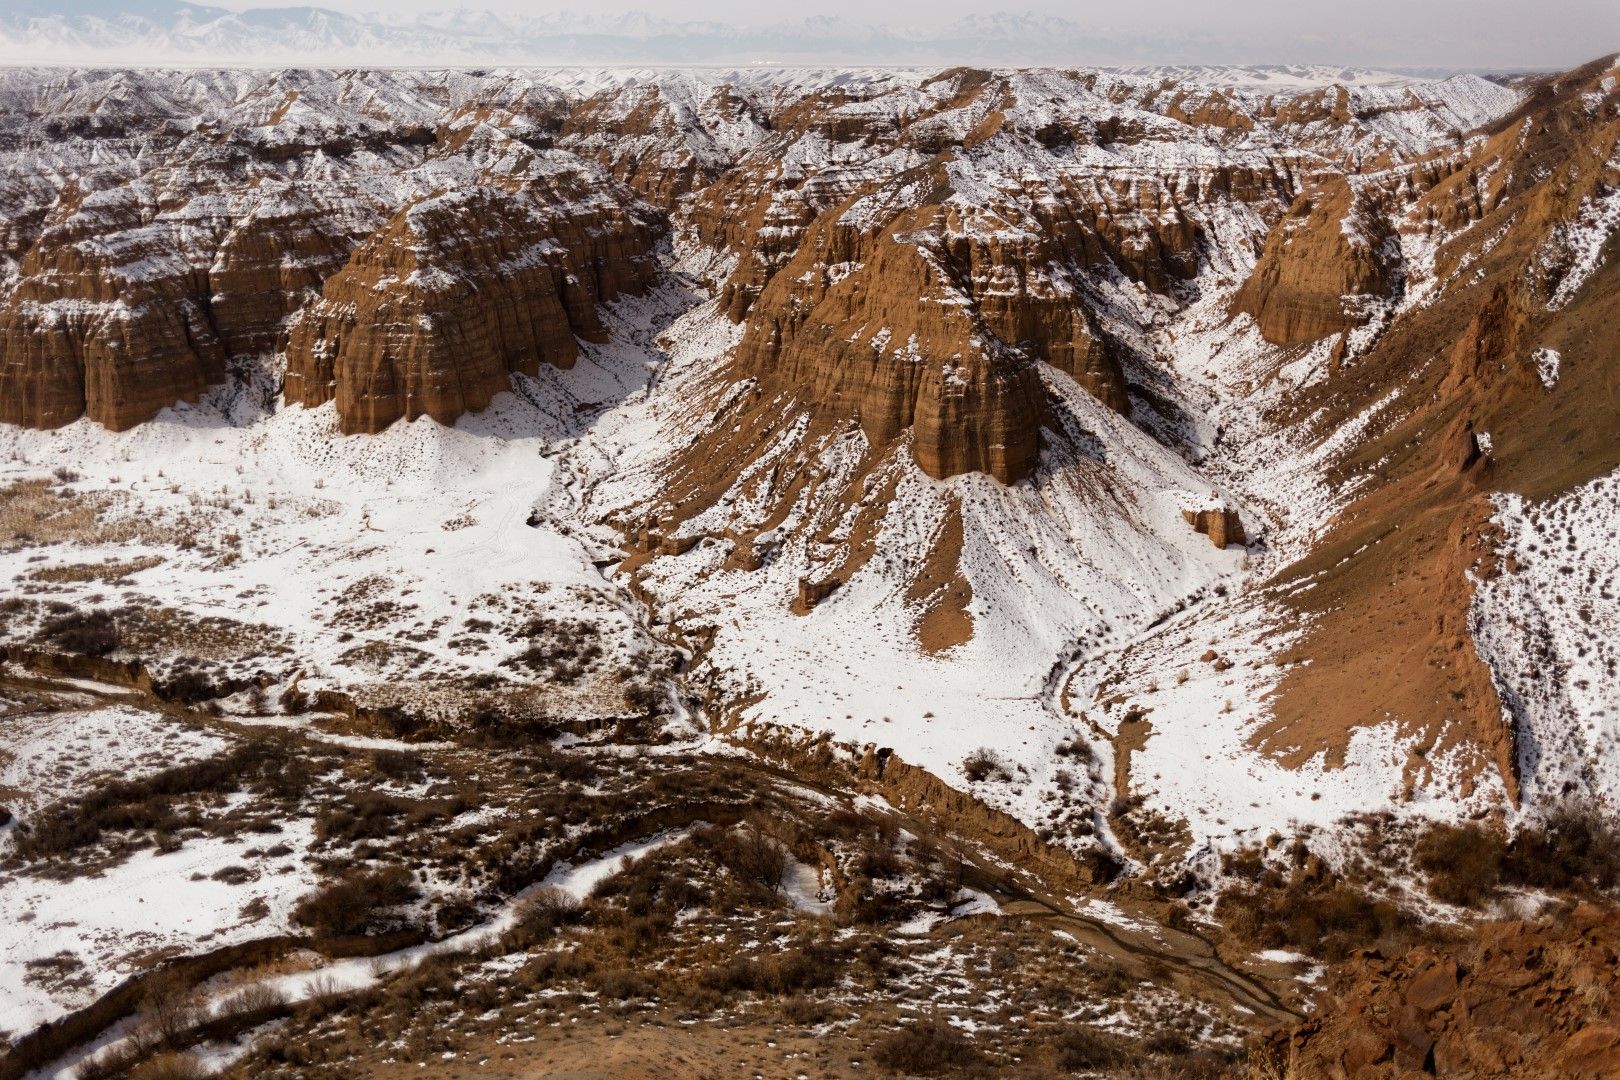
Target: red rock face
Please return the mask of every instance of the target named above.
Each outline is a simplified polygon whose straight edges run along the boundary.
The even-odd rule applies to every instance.
[[[998,228],[1005,220],[949,201],[891,209],[892,190],[881,187],[823,213],[791,259],[751,304],[737,358],[741,370],[826,412],[858,418],[870,444],[880,447],[909,431],[913,456],[921,468],[936,479],[978,470],[1010,483],[1034,472],[1044,403],[1034,364],[1042,359],[1067,372],[1106,404],[1123,413],[1129,407],[1123,374],[1061,267],[1060,233]],[[935,196],[950,197],[949,181],[942,172],[933,182]]]
[[[937,478],[978,470],[1010,483],[1030,474],[1037,459],[1041,394],[1030,361],[991,336],[969,302],[950,283],[937,248],[917,235],[938,217],[931,209],[902,216],[874,237],[863,237],[831,216],[756,303],[738,353],[739,368],[760,378],[768,388],[780,389],[835,415],[857,417],[870,443],[879,447],[910,431],[913,453],[922,470]]]
[[[1465,959],[1446,948],[1419,948],[1395,959],[1368,952],[1353,959],[1330,995],[1318,1006],[1321,1017],[1273,1038],[1261,1051],[1267,1060],[1286,1061],[1295,1076],[1341,1076],[1351,1080],[1420,1075],[1537,1080],[1608,1077],[1620,1070],[1620,1030],[1605,1004],[1615,992],[1620,950],[1620,913],[1582,904],[1565,919],[1547,925],[1518,922],[1485,924]]]
[[[346,256],[368,209],[337,197],[328,186],[270,182],[242,191],[216,172],[161,169],[135,181],[89,190],[68,186],[19,264],[16,284],[0,307],[0,420],[35,427],[57,427],[86,416],[114,430],[128,429],[178,401],[191,401],[225,377],[227,358],[276,348],[287,316],[299,308]]]
[[[595,304],[646,287],[656,270],[648,254],[655,236],[653,221],[587,188],[589,177],[573,175],[511,193],[492,188],[435,195],[409,206],[357,248],[346,266],[327,281],[320,299],[301,314],[290,332],[285,395],[289,402],[314,407],[334,399],[344,433],[377,432],[398,420],[429,416],[447,425],[465,413],[485,408],[515,372],[535,374],[542,363],[568,369],[577,356],[576,338],[604,340]]]
[[[1355,299],[1385,297],[1391,290],[1400,250],[1392,241],[1390,225],[1376,207],[1356,198],[1346,179],[1337,177],[1320,188],[1300,195],[1270,236],[1253,273],[1236,298],[1234,308],[1254,316],[1264,338],[1278,345],[1296,345],[1349,330],[1364,321]]]
[[[133,426],[175,401],[194,399],[208,384],[224,376],[224,349],[198,298],[206,281],[183,255],[174,251],[168,229],[141,228],[142,220],[155,211],[151,190],[128,185],[97,192],[69,192],[55,218],[19,265],[19,280],[0,316],[0,420],[35,427],[59,427],[85,414],[117,431]]]
[[[1209,537],[1214,546],[1224,549],[1231,544],[1242,545],[1246,543],[1246,537],[1239,513],[1229,508],[1206,508],[1197,510],[1183,510],[1183,516],[1196,532]]]

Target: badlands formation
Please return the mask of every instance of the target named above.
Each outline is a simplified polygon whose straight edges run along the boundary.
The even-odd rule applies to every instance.
[[[382,1075],[429,1061],[573,1075],[705,1075],[703,1061],[825,1076],[977,1070],[1012,1075],[1603,1076],[1620,1060],[1614,979],[1620,778],[1620,381],[1620,69],[1612,57],[1555,76],[1265,83],[1222,70],[0,71],[0,558],[9,582],[0,609],[0,906],[12,927],[0,938],[1,1074],[207,1068],[235,1075]],[[110,879],[148,907],[196,905],[183,921],[94,900]],[[727,933],[761,955],[715,955]]]

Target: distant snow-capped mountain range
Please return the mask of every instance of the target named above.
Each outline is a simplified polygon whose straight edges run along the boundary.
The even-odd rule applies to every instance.
[[[1199,60],[1188,72],[1210,77],[1210,64],[1244,64],[1256,59],[1243,43],[1189,35],[1180,40],[1101,28],[1038,14],[980,14],[942,25],[922,27],[876,26],[827,16],[752,25],[670,19],[644,12],[608,15],[500,13],[468,10],[357,15],[309,6],[235,10],[164,0],[120,5],[117,9],[21,0],[0,14],[0,63],[231,66],[582,64],[742,64],[811,63],[917,65],[969,63],[1014,66],[1131,65]],[[1291,85],[1302,83],[1396,81],[1387,73],[1328,67],[1247,67],[1239,81]]]

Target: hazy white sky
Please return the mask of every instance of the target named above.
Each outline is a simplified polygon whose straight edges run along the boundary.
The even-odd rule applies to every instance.
[[[1620,50],[1620,0],[1012,0],[1005,5],[997,0],[809,0],[791,5],[759,0],[683,0],[679,4],[642,0],[245,0],[195,0],[232,9],[291,6],[298,3],[352,13],[440,11],[459,8],[510,12],[612,15],[640,11],[676,22],[711,20],[753,27],[796,23],[817,16],[832,16],[863,24],[936,29],[968,15],[1013,12],[1057,16],[1095,32],[1098,39],[1129,40],[1144,62],[1162,47],[1165,59],[1256,62],[1495,68],[1564,67]],[[0,0],[0,12],[8,5],[110,14],[163,8],[174,0]]]
[[[680,3],[544,0],[324,0],[303,1],[347,11],[430,10],[463,7],[511,11],[615,14],[639,10],[677,21],[710,19],[754,25],[795,21],[819,15],[840,17],[863,23],[916,26],[949,22],[970,14],[1014,11],[1057,16],[1113,33],[1165,35],[1167,39],[1246,39],[1264,59],[1350,63],[1400,61],[1457,66],[1517,63],[1525,65],[1568,66],[1620,48],[1620,0],[1026,0],[1005,4],[992,0],[816,0],[794,5],[749,0],[684,0]],[[280,6],[255,0],[227,0],[219,6]]]

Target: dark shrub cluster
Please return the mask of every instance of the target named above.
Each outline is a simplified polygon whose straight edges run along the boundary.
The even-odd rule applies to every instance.
[[[1129,1060],[1128,1044],[1116,1036],[1089,1026],[1077,1025],[1065,1029],[1054,1038],[1052,1046],[1057,1065],[1067,1071],[1111,1069]]]
[[[745,891],[762,896],[774,896],[780,892],[789,859],[783,848],[757,825],[750,823],[731,829],[713,827],[701,828],[694,832],[693,839],[698,848],[728,870]]]
[[[529,645],[521,652],[503,662],[503,666],[528,669],[565,685],[578,680],[588,668],[604,656],[597,627],[579,620],[555,620],[541,617],[533,619],[518,632],[520,636],[529,640]]]
[[[1612,891],[1620,887],[1620,822],[1601,805],[1583,800],[1560,805],[1538,826],[1521,830],[1506,850],[1503,861],[1504,879],[1511,884],[1577,893]]]
[[[324,935],[337,936],[361,933],[370,928],[379,912],[411,902],[421,894],[414,876],[404,865],[390,865],[374,870],[355,869],[304,898],[292,910],[293,921]]]
[[[903,1075],[935,1075],[949,1071],[984,1065],[983,1055],[960,1031],[941,1021],[932,1021],[904,1029],[884,1038],[873,1047],[873,1058],[878,1065],[891,1073]]]
[[[358,789],[347,792],[342,801],[323,806],[316,817],[316,837],[319,842],[381,839],[404,832],[412,832],[447,821],[469,808],[470,804],[461,798],[439,799],[421,799],[374,790]]]
[[[986,748],[982,748],[969,754],[962,762],[962,770],[968,780],[975,783],[991,779],[1005,781],[1010,779],[1010,775],[998,759]]]
[[[1500,835],[1474,824],[1455,826],[1442,824],[1431,827],[1420,839],[1414,849],[1414,862],[1426,875],[1429,892],[1438,900],[1463,906],[1475,906],[1490,897],[1500,881],[1504,849]]]
[[[1414,862],[1425,873],[1430,894],[1444,902],[1476,907],[1503,886],[1529,888],[1581,895],[1610,892],[1620,886],[1620,824],[1597,803],[1573,801],[1557,806],[1538,824],[1524,826],[1510,841],[1501,832],[1475,824],[1430,826],[1414,848]]]
[[[829,987],[838,983],[844,957],[830,945],[812,943],[801,947],[760,958],[734,957],[729,963],[709,970],[703,977],[703,985],[725,993],[751,992],[776,996]]]
[[[54,616],[46,620],[40,629],[40,638],[63,651],[85,656],[100,657],[108,655],[120,648],[121,637],[114,611],[101,609],[86,611],[72,611]]]
[[[1415,921],[1392,902],[1372,896],[1344,882],[1293,880],[1278,888],[1235,886],[1223,895],[1216,910],[1235,934],[1263,948],[1287,949],[1333,961],[1342,959],[1355,949],[1402,941],[1415,927]]]
[[[104,833],[135,830],[169,831],[197,822],[186,813],[180,801],[192,796],[235,792],[253,784],[274,795],[293,795],[308,781],[309,771],[301,762],[283,760],[288,756],[279,741],[252,739],[219,756],[184,764],[136,780],[113,779],[82,795],[48,807],[17,831],[14,850],[23,857],[33,859],[69,854],[97,842]]]

